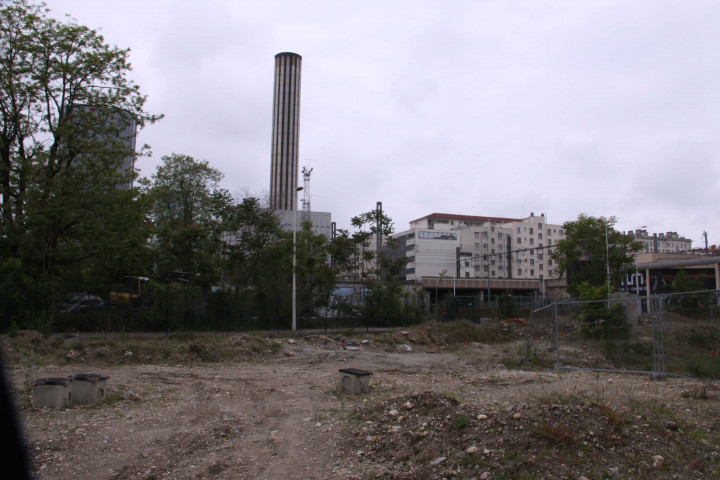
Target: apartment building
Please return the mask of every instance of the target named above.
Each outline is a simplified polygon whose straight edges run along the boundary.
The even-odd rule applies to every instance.
[[[510,218],[434,213],[411,222],[408,230],[392,235],[399,241],[398,254],[407,257],[408,261],[403,277],[409,281],[418,281],[425,277],[485,278],[494,279],[541,279],[555,278],[553,262],[549,254],[553,246],[564,237],[562,225],[548,224],[544,214],[537,215],[533,214],[526,218]]]
[[[626,234],[632,236],[635,240],[643,245],[643,250],[639,253],[690,253],[692,250],[692,240],[679,236],[677,232],[658,233],[649,234],[647,230],[641,229],[637,229],[634,232],[629,230]]]

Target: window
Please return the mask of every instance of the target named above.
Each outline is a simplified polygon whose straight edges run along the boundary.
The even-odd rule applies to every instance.
[[[432,232],[420,231],[418,236],[422,239],[428,239],[449,240],[457,240],[457,234],[449,232]]]
[[[535,275],[534,269],[531,269],[530,271],[530,275],[533,276]]]
[[[543,228],[543,224],[542,223],[538,223],[538,229],[542,229]]]
[[[477,249],[475,250],[480,249],[480,245],[479,243],[475,243],[474,246],[474,248]]]
[[[503,237],[503,234],[502,233],[498,233],[497,237],[499,241],[501,241]]]
[[[564,229],[560,229],[559,231],[559,235],[562,236],[564,235],[563,230]]]
[[[495,243],[495,239],[493,238],[491,238],[491,244],[494,244]]]
[[[517,233],[521,233],[521,227],[517,227]]]
[[[488,237],[488,233],[489,232],[486,231],[482,232],[482,237],[483,239],[487,239]]]
[[[543,235],[542,233],[538,233],[538,239],[543,239]]]
[[[516,242],[518,245],[521,244],[521,238],[519,237],[517,237]]]
[[[520,276],[522,275],[522,269],[518,268],[517,271],[517,275]]]
[[[530,238],[530,245],[534,245],[534,239],[532,238]]]
[[[488,249],[488,245],[487,243],[483,243],[483,249]]]
[[[480,232],[476,232],[478,231],[474,232],[474,237],[475,239],[479,239]]]
[[[501,264],[498,268],[498,269],[501,273],[504,269],[504,268]]]
[[[539,270],[542,271],[544,270],[544,265],[542,264],[539,265]]]
[[[534,230],[531,226],[530,231],[529,233],[532,234],[534,233]]]
[[[494,276],[492,277],[496,276],[496,275],[495,271],[491,271],[491,276]]]
[[[469,272],[465,272],[465,277],[468,278],[470,277],[470,273]]]
[[[475,271],[479,271],[480,269],[480,265],[475,265],[474,268]]]
[[[489,267],[488,266],[484,266],[483,269],[486,273],[487,272],[489,271]]]
[[[491,254],[495,254],[495,249],[491,249]]]
[[[534,261],[535,263],[534,259],[530,259],[530,264],[533,265],[534,265]]]
[[[495,231],[495,227],[493,226],[491,226],[491,232],[494,232]]]
[[[548,228],[547,231],[547,235],[550,236],[551,234],[551,229]]]

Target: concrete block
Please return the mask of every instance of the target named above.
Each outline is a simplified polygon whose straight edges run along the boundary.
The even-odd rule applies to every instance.
[[[94,374],[81,374],[72,374],[69,378],[72,380],[71,387],[73,401],[79,404],[96,404],[104,402],[106,398],[106,380],[110,377]]]
[[[369,380],[372,373],[370,372],[353,368],[348,368],[346,369],[340,369],[339,387],[342,391],[350,394],[365,393],[369,391]]]
[[[72,392],[70,387],[72,380],[68,378],[43,378],[32,381],[33,389],[32,403],[33,407],[38,408],[48,407],[49,408],[62,409],[70,407],[72,403]]]

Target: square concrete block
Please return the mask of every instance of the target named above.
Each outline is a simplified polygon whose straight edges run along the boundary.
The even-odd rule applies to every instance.
[[[344,392],[352,394],[365,393],[369,391],[369,380],[372,373],[370,372],[353,368],[339,370],[340,374],[339,383],[340,389]]]
[[[71,385],[72,397],[73,401],[79,404],[96,404],[104,402],[106,398],[106,380],[110,377],[94,374],[76,374],[69,377],[72,381]]]
[[[38,408],[48,407],[49,408],[62,409],[70,407],[72,403],[72,392],[70,387],[72,380],[68,378],[44,378],[33,381],[33,392],[32,401],[33,407]]]

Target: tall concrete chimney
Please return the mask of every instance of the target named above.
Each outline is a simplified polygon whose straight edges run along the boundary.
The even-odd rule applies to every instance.
[[[297,209],[296,200],[296,191],[298,178],[300,101],[302,57],[296,53],[285,52],[275,55],[275,76],[274,89],[270,198],[270,207],[274,210],[293,210]]]

